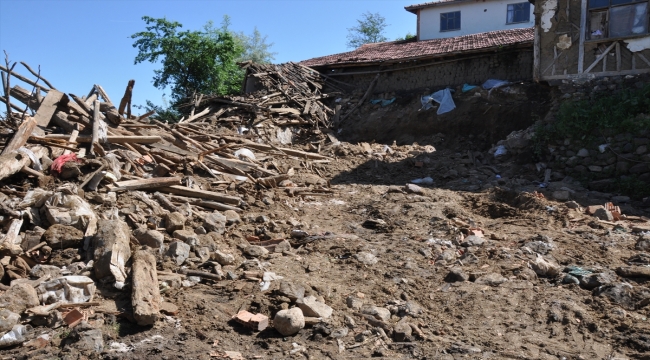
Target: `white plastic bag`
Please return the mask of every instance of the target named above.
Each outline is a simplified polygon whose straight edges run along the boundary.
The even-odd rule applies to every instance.
[[[254,153],[250,150],[246,148],[242,148],[236,151],[235,151],[234,155],[243,161],[247,159],[254,160],[256,160]]]
[[[12,330],[3,335],[0,339],[0,348],[2,348],[20,344],[26,341],[25,335],[33,329],[30,325],[26,325],[16,324],[12,329]]]
[[[96,288],[94,281],[90,278],[86,276],[66,276],[41,283],[36,289],[41,303],[48,304],[57,302],[68,303],[82,303],[92,301]]]

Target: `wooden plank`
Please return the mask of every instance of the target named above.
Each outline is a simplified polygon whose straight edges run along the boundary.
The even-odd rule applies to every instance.
[[[646,73],[650,73],[650,69],[638,69],[636,70],[623,70],[619,72],[615,71],[600,72],[589,74],[591,75],[606,76],[629,75],[637,75]],[[564,75],[546,76],[542,77],[542,80],[555,80],[570,79],[574,79],[589,78],[589,75],[587,75],[583,74],[572,74]]]
[[[636,53],[640,59],[644,61],[648,66],[650,66],[650,62],[644,55],[640,53]]]
[[[92,133],[90,150],[90,154],[94,156],[94,150],[96,146],[99,146],[100,119],[99,116],[99,101],[95,99],[94,103],[93,120]]]
[[[7,250],[11,253],[17,255],[22,252],[21,245],[22,239],[19,235],[20,233],[20,229],[23,224],[23,219],[13,219],[10,224],[8,228],[7,233],[1,241],[0,244],[0,249]]]
[[[119,115],[124,115],[124,112],[126,108],[128,110],[127,115],[127,119],[130,118],[131,108],[130,110],[131,103],[132,93],[135,82],[133,79],[129,81],[123,97],[121,100],[118,110]]]
[[[148,144],[152,144],[163,140],[160,136],[107,136],[107,143],[131,143]],[[62,139],[67,140],[70,135],[51,134],[44,137],[46,139]],[[78,137],[77,142],[84,143],[89,143],[92,141],[92,137],[88,135],[83,135]]]
[[[22,61],[20,62],[30,73],[38,78],[53,90],[56,90],[56,88],[46,79],[41,76],[43,75],[41,75],[32,69],[31,68],[29,65]]]
[[[114,106],[112,102],[103,88],[103,87],[97,84],[94,85],[94,86],[99,95],[104,101],[106,103],[110,106]]]
[[[242,201],[237,197],[230,196],[214,192],[202,190],[194,189],[182,186],[175,185],[173,186],[154,188],[158,191],[162,192],[166,192],[177,195],[191,197],[208,200],[212,200],[228,204],[232,204],[239,205]]]
[[[7,154],[13,151],[17,150],[21,147],[24,146],[28,139],[32,134],[37,125],[35,118],[27,117],[21,124],[16,132],[7,145],[6,145],[1,154]]]
[[[79,131],[77,130],[73,130],[68,141],[71,143],[76,143],[76,140],[79,134]],[[63,155],[67,155],[71,153],[72,151],[73,150],[66,149],[63,153]]]
[[[578,52],[578,73],[581,74],[583,73],[584,63],[584,52],[585,34],[587,30],[587,16],[588,12],[587,7],[587,0],[581,0],[580,25],[580,32]]]
[[[182,177],[161,177],[159,178],[152,178],[136,180],[131,180],[116,182],[115,187],[111,187],[110,190],[115,192],[120,191],[128,191],[144,189],[157,188],[163,186],[178,185],[181,183]]]
[[[198,159],[198,158],[197,154],[191,152],[186,150],[184,150],[174,145],[170,145],[159,143],[154,143],[156,144],[151,144],[151,147],[170,152],[176,154],[185,156],[192,159]]]
[[[600,61],[612,50],[617,42],[616,40],[614,43],[613,43],[605,49],[605,51],[597,57],[595,61],[583,72],[588,73],[597,65],[597,63]]]
[[[15,151],[0,155],[0,164],[3,164],[0,167],[0,181],[20,171],[23,167],[28,166],[32,163],[30,158],[26,155],[16,151]],[[40,146],[36,146],[29,149],[40,159],[43,156],[48,153],[46,148]]]
[[[38,126],[44,127],[48,126],[55,112],[56,112],[58,103],[62,100],[65,94],[56,90],[50,90],[39,107],[34,117]]]
[[[617,71],[621,71],[622,64],[621,61],[621,54],[620,43],[618,42],[617,41],[615,49],[616,51],[616,63]]]
[[[541,76],[540,69],[540,51],[541,45],[540,36],[539,31],[540,33],[540,27],[535,25],[534,30],[534,43],[533,56],[534,60],[533,67],[533,77],[534,81],[539,82]],[[335,120],[333,123],[335,127],[338,122],[338,115],[335,115]]]

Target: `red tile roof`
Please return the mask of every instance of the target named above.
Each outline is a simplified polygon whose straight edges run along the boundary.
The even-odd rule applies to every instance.
[[[415,14],[418,12],[416,10],[429,7],[434,7],[439,6],[446,5],[449,3],[467,2],[472,1],[476,2],[478,0],[440,0],[436,1],[428,2],[406,6],[405,9],[406,10]]]
[[[419,41],[407,40],[366,44],[353,51],[314,58],[302,61],[302,65],[313,67],[331,65],[356,64],[366,64],[389,61],[402,61],[440,57],[454,53],[475,52],[497,47],[528,43],[532,44],[534,37],[534,28],[519,28],[481,33],[448,38]]]

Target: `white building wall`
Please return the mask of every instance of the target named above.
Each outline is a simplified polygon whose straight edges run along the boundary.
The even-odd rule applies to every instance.
[[[498,30],[502,30],[518,28],[526,28],[534,26],[533,4],[530,5],[530,13],[529,22],[511,24],[507,24],[507,5],[524,2],[528,0],[499,0],[495,1],[487,0],[479,1],[474,2],[470,1],[421,9],[419,21],[419,40],[424,40],[453,37]],[[440,14],[455,11],[461,11],[461,29],[457,30],[440,32]]]

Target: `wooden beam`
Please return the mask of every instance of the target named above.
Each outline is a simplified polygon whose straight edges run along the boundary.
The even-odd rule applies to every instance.
[[[2,152],[3,155],[19,149],[21,147],[25,145],[28,139],[36,127],[37,123],[35,119],[31,117],[27,117],[21,124],[18,129],[9,142],[5,147]]]
[[[65,94],[56,90],[50,90],[39,107],[34,117],[36,121],[38,126],[43,127],[47,127],[56,111],[58,103],[62,100]]]
[[[534,81],[538,82],[541,76],[540,69],[540,52],[541,44],[539,30],[540,32],[540,27],[535,25],[534,30],[534,40],[533,57],[534,61],[533,66],[533,77]],[[335,115],[335,120],[333,123],[335,127],[338,120],[338,116]],[[537,18],[535,23],[538,23]],[[419,20],[419,14],[418,16],[418,22]],[[339,106],[341,105],[336,105]]]
[[[131,79],[133,80],[129,80],[125,93],[121,101],[119,106],[118,111],[120,115],[124,115],[125,107],[127,110],[127,119],[131,118],[130,117],[131,109],[130,110],[131,105],[131,101],[133,88],[135,83],[135,80]]]
[[[605,51],[597,57],[595,61],[583,72],[588,73],[597,65],[597,63],[600,61],[613,49],[617,42],[616,40],[614,43],[613,43],[605,49]]]
[[[22,61],[20,63],[33,75],[40,79],[42,81],[53,90],[56,90],[56,88],[46,79],[41,75],[32,69],[31,68],[29,65]]]
[[[551,80],[578,79],[587,78],[591,79],[595,76],[607,76],[630,75],[637,75],[646,73],[650,73],[650,68],[646,69],[628,70],[623,70],[619,72],[615,71],[600,72],[594,73],[573,74],[549,76],[545,76],[540,79],[546,81]]]
[[[93,118],[92,129],[92,133],[90,151],[90,155],[94,155],[95,146],[99,146],[99,134],[100,128],[99,107],[99,101],[95,99],[94,104]]]
[[[129,143],[150,144],[162,141],[162,138],[159,136],[107,136],[107,143]],[[70,135],[51,134],[44,137],[46,139],[62,139],[67,140]],[[84,143],[89,143],[92,141],[92,137],[87,135],[83,135],[78,137],[77,142]]]
[[[103,87],[97,84],[93,85],[100,96],[104,101],[106,103],[110,106],[114,106],[107,94],[103,88]]]
[[[230,196],[214,192],[202,190],[194,189],[182,186],[174,185],[174,186],[155,188],[161,192],[166,192],[177,195],[191,197],[208,200],[213,200],[219,202],[238,205],[241,203],[241,199],[237,197]]]
[[[622,64],[621,61],[621,54],[620,43],[618,42],[617,41],[615,49],[616,51],[616,63],[617,71],[621,71]]]
[[[583,73],[584,63],[584,52],[585,34],[587,30],[586,26],[587,22],[587,12],[588,14],[587,5],[587,0],[581,0],[580,25],[580,32],[578,52],[578,73],[581,74]]]
[[[31,159],[25,154],[14,151],[4,154],[0,155],[0,164],[3,164],[0,167],[0,181],[20,171],[23,167],[28,166],[32,163]],[[47,153],[47,149],[40,146],[36,146],[29,149],[35,154],[35,156],[39,159]]]
[[[636,53],[640,59],[644,61],[648,66],[650,66],[650,62],[644,55],[640,53]]]
[[[158,178],[152,178],[136,180],[132,180],[122,181],[115,183],[115,187],[111,188],[110,187],[110,191],[118,192],[119,191],[128,191],[144,189],[156,188],[166,186],[174,185],[178,185],[181,183],[182,177],[160,177]]]

